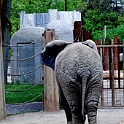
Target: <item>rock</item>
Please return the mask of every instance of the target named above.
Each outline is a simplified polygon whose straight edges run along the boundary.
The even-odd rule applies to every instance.
[[[43,75],[43,67],[39,69],[37,69],[40,65],[41,67],[41,60],[40,53],[44,46],[44,37],[42,37],[42,35],[44,32],[45,28],[41,27],[28,27],[21,29],[14,33],[14,34],[11,39],[10,44],[10,45],[15,47],[11,47],[11,48],[13,52],[11,60],[17,60],[15,61],[11,61],[11,74],[19,74],[23,76],[12,76],[12,81],[18,81],[18,80],[23,83],[28,83],[35,84],[39,82],[42,79]],[[32,72],[33,73],[26,74],[24,74],[28,72]],[[37,70],[33,72],[36,68]],[[26,58],[30,58],[31,59],[26,59]],[[18,61],[21,60],[23,61]]]

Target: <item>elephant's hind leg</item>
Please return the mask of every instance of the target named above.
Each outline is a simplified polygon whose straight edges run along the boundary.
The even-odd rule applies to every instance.
[[[102,77],[100,73],[94,76],[93,77],[89,82],[87,94],[87,101],[86,99],[87,104],[87,108],[88,120],[89,124],[97,124],[97,110],[99,101],[100,93],[102,86]]]
[[[72,124],[83,124],[82,111],[81,102],[82,98],[81,100],[81,95],[80,91],[79,86],[76,86],[73,82],[71,83],[66,83],[66,86],[63,88],[62,89],[65,97],[68,102],[72,115]]]
[[[64,95],[60,87],[60,103],[62,104],[63,108],[65,111],[67,122],[67,124],[72,124],[72,116],[70,108],[68,103],[67,100],[66,100]]]
[[[98,102],[94,102],[96,101],[92,102],[91,104],[91,101],[88,105],[88,109],[87,107],[88,115],[88,120],[89,124],[97,124],[97,117],[96,119],[97,115],[97,112]]]

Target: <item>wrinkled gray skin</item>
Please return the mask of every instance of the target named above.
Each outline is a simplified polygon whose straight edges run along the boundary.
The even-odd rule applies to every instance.
[[[97,118],[96,120],[97,114],[97,109],[99,101],[100,93],[102,85],[102,82],[103,72],[101,60],[96,48],[96,46],[91,48],[90,47],[85,45],[81,43],[72,43],[65,47],[57,56],[55,62],[55,72],[57,81],[60,88],[60,94],[63,106],[65,110],[67,120],[67,124],[84,124],[85,122],[85,117],[86,113],[88,116],[88,120],[89,124],[97,124]],[[53,41],[52,45],[52,41],[48,46],[50,45],[50,48],[53,44],[58,44],[59,41]],[[60,45],[62,41],[60,41],[59,45]]]

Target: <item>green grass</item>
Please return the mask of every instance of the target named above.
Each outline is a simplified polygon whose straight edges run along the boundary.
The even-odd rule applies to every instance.
[[[31,100],[38,96],[39,94],[40,95],[40,96],[31,102],[39,102],[43,101],[43,95],[41,95],[40,94],[43,93],[44,87],[45,86],[41,85],[36,86],[30,90],[29,90],[22,92],[10,92],[6,90],[24,90],[32,87],[34,85],[30,84],[7,84],[9,85],[5,85],[5,95],[6,103],[8,104],[23,103]]]

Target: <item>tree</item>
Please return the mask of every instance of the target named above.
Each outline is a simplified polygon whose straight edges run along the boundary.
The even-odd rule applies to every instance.
[[[8,63],[9,50],[10,38],[10,32],[11,28],[10,17],[11,4],[12,0],[3,0],[2,7],[2,18],[1,16],[2,22],[2,40],[4,44],[9,44],[5,46],[4,47],[4,56],[3,54],[4,58],[4,81],[6,85],[7,81],[7,77]]]
[[[65,0],[65,11],[69,10],[68,9],[67,4],[67,0]]]
[[[90,32],[93,39],[94,40],[100,40],[97,38],[101,38],[101,35],[103,40],[103,38],[104,30],[107,25],[107,29],[112,29],[116,28],[120,25],[123,25],[124,20],[123,16],[122,11],[120,13],[120,8],[119,10],[118,6],[112,6],[111,0],[89,0],[84,2],[85,4],[80,5],[83,7],[79,7],[83,9],[81,10],[83,14],[82,13],[83,30],[86,30]],[[105,38],[106,38],[104,34],[104,40],[105,42]],[[83,6],[81,5],[85,5],[86,6]],[[117,3],[117,0],[116,1]],[[98,39],[95,39],[96,38]]]

